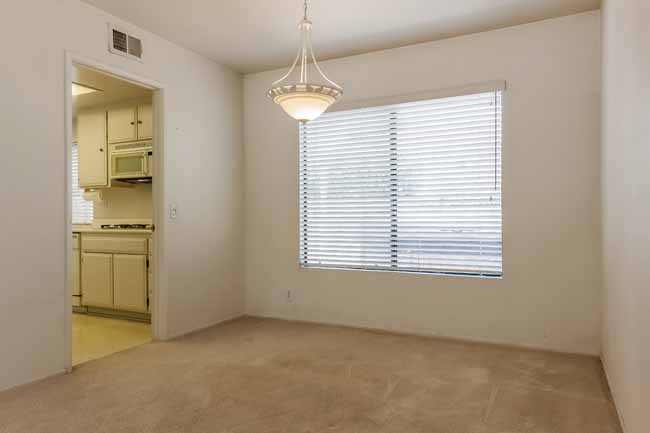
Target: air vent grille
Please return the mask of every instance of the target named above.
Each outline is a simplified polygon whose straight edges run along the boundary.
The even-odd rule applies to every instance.
[[[140,39],[134,37],[129,35],[128,38],[128,54],[129,54],[136,57],[141,58],[142,52],[142,45]]]
[[[142,60],[143,46],[141,39],[113,26],[109,23],[109,51],[112,53],[138,60]]]
[[[128,52],[127,38],[126,34],[117,30],[113,29],[112,32],[112,46],[114,49],[124,53]]]
[[[116,144],[112,146],[112,150],[115,151],[122,151],[134,149],[143,149],[141,148],[151,147],[151,142],[138,142],[136,143]]]

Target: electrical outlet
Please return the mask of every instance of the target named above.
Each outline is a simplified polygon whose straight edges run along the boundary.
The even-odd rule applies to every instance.
[[[177,205],[175,204],[171,204],[170,207],[170,219],[176,219],[177,215]]]
[[[287,290],[287,303],[291,304],[292,302],[293,304],[292,291],[290,290],[291,289]]]

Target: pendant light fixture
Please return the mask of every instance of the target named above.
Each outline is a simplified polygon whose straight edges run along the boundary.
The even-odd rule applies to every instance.
[[[311,29],[312,23],[307,16],[307,0],[304,1],[304,16],[299,25],[301,43],[295,61],[287,73],[280,79],[272,84],[272,88],[266,95],[283,108],[286,113],[300,122],[306,122],[317,118],[342,96],[342,88],[325,75],[318,64],[314,54],[311,39]],[[324,82],[317,85],[317,81],[308,81],[308,66],[310,58]],[[295,84],[285,83],[297,66],[300,60],[300,81]]]

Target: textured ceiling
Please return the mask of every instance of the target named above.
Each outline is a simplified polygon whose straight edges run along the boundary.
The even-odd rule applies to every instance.
[[[318,59],[329,59],[494,29],[597,9],[601,0],[309,0],[310,17],[314,24],[314,43]],[[283,67],[291,63],[297,49],[297,24],[302,14],[302,0],[85,0],[84,1],[167,39],[244,73],[255,72]]]

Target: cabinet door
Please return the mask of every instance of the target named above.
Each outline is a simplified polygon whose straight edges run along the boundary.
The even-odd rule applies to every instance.
[[[153,274],[151,268],[150,268],[147,275],[147,282],[148,288],[147,290],[149,302],[147,305],[147,312],[151,312],[151,305],[153,298],[153,289],[152,291],[153,285]]]
[[[151,236],[148,240],[148,275],[147,286],[148,284],[147,290],[149,302],[148,305],[148,312],[151,312],[152,305],[154,298],[153,287],[154,289],[153,280],[153,268],[154,264],[153,259],[154,243],[153,245],[154,240]]]
[[[113,259],[114,295],[114,306],[116,309],[136,312],[147,312],[147,268],[146,263],[147,259],[147,255],[123,255],[115,254]]]
[[[72,293],[75,297],[81,295],[80,284],[80,251],[76,248],[72,253]]]
[[[145,104],[137,107],[137,130],[138,140],[152,139],[153,135],[153,121],[152,104]]]
[[[72,141],[73,143],[77,143],[78,139],[78,128],[77,126],[78,124],[76,115],[72,120]]]
[[[92,253],[82,253],[81,279],[82,283],[82,301],[84,305],[108,308],[113,308],[113,271],[112,254]]]
[[[117,143],[137,140],[136,113],[136,107],[125,107],[121,108],[115,108],[108,110],[107,115],[108,141],[110,143]]]
[[[77,122],[78,134],[77,140],[78,146],[78,166],[79,184],[80,188],[102,187],[108,186],[108,179],[106,141],[106,112],[102,110],[91,111],[79,113]]]

